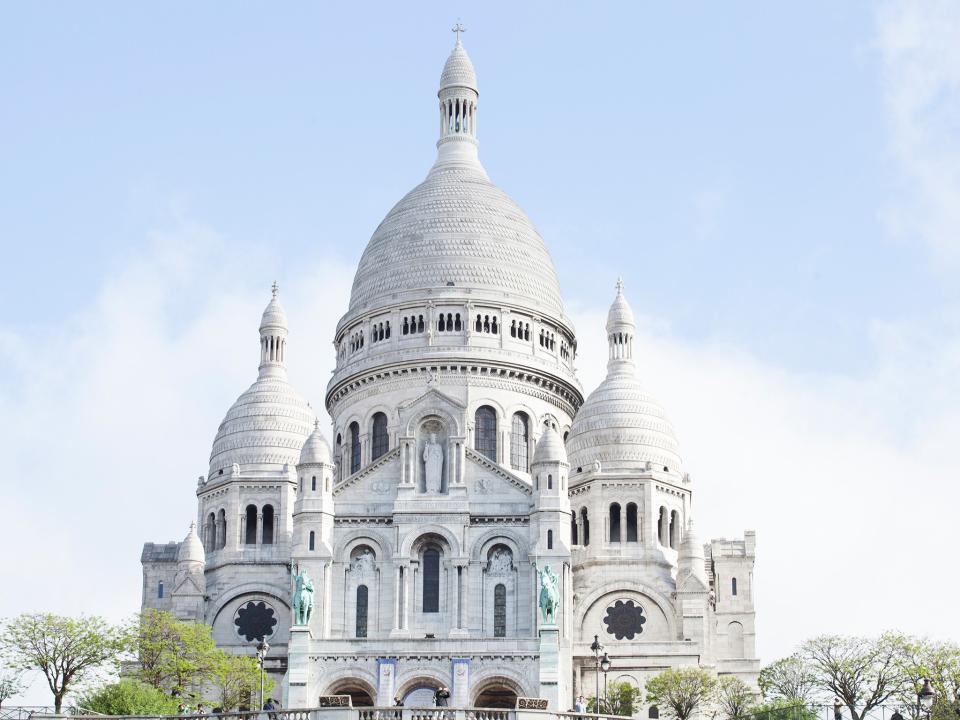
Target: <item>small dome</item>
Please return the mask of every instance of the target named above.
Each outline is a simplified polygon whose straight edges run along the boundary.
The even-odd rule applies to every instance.
[[[332,455],[331,450],[327,441],[319,429],[319,420],[314,422],[314,429],[303,445],[297,465],[316,464],[332,464]]]
[[[541,463],[562,463],[566,464],[568,462],[567,455],[563,442],[558,433],[552,426],[548,425],[543,432],[536,445],[532,464],[535,465]]]
[[[472,63],[459,39],[445,64],[440,78],[440,91],[450,87],[465,87],[478,92],[477,83],[477,77]]]
[[[272,289],[272,297],[263,313],[260,325],[260,330],[262,331],[267,328],[281,328],[285,330],[289,327],[286,313],[278,298],[278,285],[274,283]]]
[[[635,319],[631,308],[622,291],[623,287],[622,281],[618,280],[617,287],[617,294],[609,310],[606,328],[608,333],[619,330],[635,328]]]
[[[678,557],[678,571],[677,580],[679,585],[689,574],[697,577],[703,585],[708,586],[705,565],[705,554],[703,545],[699,542],[694,530],[692,517],[688,522]]]
[[[196,532],[195,523],[191,522],[190,528],[188,534],[180,544],[177,555],[177,562],[194,562],[205,563],[205,552],[201,541]]]
[[[632,373],[610,373],[576,413],[567,443],[571,467],[589,469],[598,460],[604,469],[627,470],[643,469],[648,461],[652,470],[678,473],[682,469],[679,448],[672,425],[660,405],[644,391],[641,384]]]

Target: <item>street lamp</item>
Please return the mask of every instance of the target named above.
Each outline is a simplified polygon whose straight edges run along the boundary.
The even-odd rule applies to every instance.
[[[604,675],[604,689],[603,698],[605,711],[609,711],[607,704],[607,690],[608,686],[607,679],[607,674],[611,667],[611,662],[608,655],[605,651],[600,662],[600,667]]]
[[[262,710],[264,705],[264,661],[266,656],[269,651],[270,647],[265,639],[261,639],[261,640],[257,647],[257,657],[260,670],[260,693],[259,706],[258,710]]]
[[[603,643],[600,643],[598,635],[595,635],[594,640],[590,647],[594,654],[595,658],[595,711],[598,716],[600,713],[600,704],[599,681],[601,661],[601,653],[604,649]]]
[[[921,711],[925,712],[929,718],[929,716],[935,701],[936,694],[928,679],[925,678],[922,686],[917,696],[918,717]]]

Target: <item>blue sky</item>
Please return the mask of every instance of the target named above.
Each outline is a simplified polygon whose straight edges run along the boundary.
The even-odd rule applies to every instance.
[[[90,557],[109,569],[81,603],[50,608],[127,614],[139,605],[139,543],[181,537],[195,510],[192,491],[220,418],[256,370],[255,328],[271,282],[278,279],[301,352],[290,360],[293,382],[319,408],[332,363],[331,328],[346,306],[350,274],[369,236],[390,207],[424,176],[434,157],[436,86],[458,16],[479,77],[481,157],[492,178],[522,206],[548,242],[580,337],[580,376],[589,391],[603,375],[601,323],[619,273],[641,322],[640,371],[673,416],[688,465],[698,480],[698,524],[701,535],[759,532],[760,655],[770,661],[818,630],[875,633],[887,627],[960,636],[956,618],[915,586],[910,567],[929,552],[955,544],[950,508],[956,505],[960,332],[956,275],[960,262],[960,13],[954,3],[898,0],[885,3],[487,3],[322,4],[215,3],[6,3],[0,9],[0,238],[5,271],[0,296],[0,430],[8,469],[1,491],[20,531],[40,538],[34,548],[0,561],[8,575],[41,591],[52,582],[39,568],[62,563],[67,581],[81,582]],[[902,615],[862,606],[897,586]],[[0,616],[34,608],[37,603],[9,597],[0,602]],[[77,518],[102,518],[78,536]],[[940,593],[960,593],[955,575]]]

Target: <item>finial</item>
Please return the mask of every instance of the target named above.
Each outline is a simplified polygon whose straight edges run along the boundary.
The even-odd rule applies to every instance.
[[[319,427],[319,419],[317,418],[315,418],[314,428],[316,431]]]
[[[190,533],[191,533],[195,532],[195,528],[196,526],[195,521],[191,521],[190,526]]]
[[[618,277],[616,284],[617,295],[622,295],[624,284],[622,280],[622,277]]]
[[[466,32],[466,28],[458,21],[455,26],[450,30],[455,33],[457,37],[456,42],[459,46],[460,42],[460,33]]]
[[[271,289],[273,298],[276,298],[278,293],[279,288],[277,283],[278,282],[274,281]]]

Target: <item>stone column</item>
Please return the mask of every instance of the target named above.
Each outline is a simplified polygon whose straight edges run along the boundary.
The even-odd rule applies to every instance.
[[[377,660],[378,670],[378,677],[377,696],[375,700],[376,705],[383,707],[392,707],[396,691],[396,671],[397,659],[390,659],[380,658]]]
[[[470,660],[463,658],[453,658],[451,675],[452,679],[452,686],[450,689],[451,696],[449,700],[450,706],[460,708],[468,707],[470,703],[470,689],[469,685],[470,671]]]

